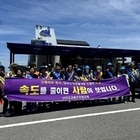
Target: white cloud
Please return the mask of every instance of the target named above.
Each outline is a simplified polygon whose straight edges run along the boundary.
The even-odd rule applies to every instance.
[[[29,32],[28,31],[21,28],[17,28],[9,25],[10,26],[5,25],[1,25],[0,28],[1,26],[0,31],[0,35],[27,35]]]
[[[139,48],[140,44],[140,38],[139,40],[140,32],[140,5],[139,0],[85,0],[87,1],[81,0],[76,0],[78,1],[72,0],[66,1],[62,0],[56,1],[50,1],[26,0],[22,0],[14,2],[16,0],[11,1],[7,0],[7,2],[1,2],[4,3],[0,5],[0,12],[3,23],[0,27],[0,42],[4,47],[4,42],[30,42],[30,38],[34,38],[34,27],[36,24],[40,24],[44,26],[50,26],[55,29],[57,39],[58,38],[65,39],[82,40],[86,41],[94,47],[98,46],[99,44],[104,47],[125,48],[131,48],[133,44],[133,48]],[[0,51],[0,57],[6,64],[6,58],[8,58],[9,54],[1,56],[2,53]],[[19,62],[22,63],[27,62],[26,58],[22,57],[24,58]]]

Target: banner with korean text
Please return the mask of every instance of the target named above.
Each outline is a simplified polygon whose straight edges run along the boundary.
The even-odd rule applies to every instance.
[[[96,81],[84,82],[72,82],[60,80],[53,80],[33,79],[20,79],[14,78],[5,80],[4,88],[4,92],[8,99],[9,100],[19,101],[34,102],[38,102],[65,101],[87,100],[100,99],[110,98],[115,97],[126,96],[130,93],[128,84],[124,75],[123,77],[113,78],[109,79],[100,81],[101,82]]]

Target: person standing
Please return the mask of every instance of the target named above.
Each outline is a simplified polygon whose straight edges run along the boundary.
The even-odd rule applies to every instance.
[[[51,72],[50,77],[52,77],[52,79],[58,80],[62,80],[63,78],[63,74],[61,72],[61,68],[60,64],[57,64],[55,70]]]
[[[45,65],[42,65],[40,69],[39,70],[40,74],[39,72],[39,79],[41,79],[50,80],[51,78],[50,79],[50,75],[51,74],[47,73],[47,68],[49,68]],[[38,108],[39,108],[43,107],[41,106],[46,107],[46,103],[44,102],[39,102],[38,104]]]
[[[38,76],[38,75],[35,74],[35,68],[34,67],[30,67],[29,72],[29,74],[27,74],[27,78],[29,79],[33,79],[36,78],[37,80]],[[37,108],[36,103],[27,103],[26,106],[27,112],[31,112],[29,111],[35,112],[36,110],[36,106]]]
[[[117,76],[118,77],[125,76],[129,87],[130,87],[129,82],[129,77],[127,73],[126,75],[126,70],[125,66],[121,66],[121,67]],[[123,100],[126,104],[128,100],[127,96],[126,95],[125,97],[124,95]],[[122,101],[122,97],[119,97],[119,101],[121,102]]]
[[[133,62],[132,62],[128,64],[128,69],[126,70],[126,74],[127,73],[129,77],[129,81],[131,93],[132,95],[131,94],[132,100],[132,102],[135,102],[135,85],[137,82],[137,72],[134,68],[134,66],[135,66]]]
[[[69,64],[68,69],[65,73],[65,80],[69,81],[73,81],[74,79],[75,72],[72,67],[72,65],[70,65]]]
[[[35,62],[31,64],[30,67],[33,68],[34,68],[34,74],[38,76],[39,75],[39,71],[37,71],[36,64]]]
[[[5,76],[6,76],[4,72],[5,70],[5,68],[1,63],[0,61],[0,81],[1,85],[3,85],[5,80]],[[1,95],[0,102],[0,103],[3,102],[3,99]],[[2,91],[2,90],[1,89],[1,91]]]
[[[51,74],[47,73],[47,66],[40,66],[42,67],[38,70],[40,71],[39,76],[40,79],[50,79],[50,75]]]
[[[87,64],[84,68],[84,72],[83,75],[84,81],[89,81],[93,80],[93,74],[92,76],[90,68]]]
[[[8,72],[6,77],[9,78],[15,77],[16,75],[17,70],[18,68],[18,64],[16,63],[11,63],[10,67],[10,71]],[[8,111],[9,109],[9,114],[6,115],[11,115],[14,111],[14,101],[9,101],[9,107]],[[6,108],[6,107],[5,106],[5,108]]]
[[[79,68],[77,68],[76,75],[74,77],[74,81],[84,81],[84,76],[83,78],[82,70]]]
[[[110,61],[108,64],[107,62],[106,71],[104,72],[103,79],[115,78],[116,77],[115,73],[113,69],[113,65]],[[112,101],[115,102],[116,102],[116,98],[112,98]],[[109,97],[108,101],[110,102],[111,100]]]
[[[3,110],[3,115],[1,116],[6,116],[19,115],[22,111],[22,102],[16,101],[10,101],[10,103],[4,95],[3,96],[4,101]],[[17,71],[15,73],[16,76],[15,77],[13,76],[12,78],[24,78],[23,75],[23,71],[21,69],[17,69]],[[8,108],[8,103],[9,105],[9,111]]]
[[[11,63],[10,67],[10,71],[7,73],[7,77],[12,77],[16,76],[16,72],[18,67],[18,64],[16,63]]]
[[[73,70],[76,72],[79,67],[78,64],[74,64]]]
[[[1,76],[0,77],[0,99],[3,99],[4,101],[3,107],[3,111],[0,115],[0,117],[6,116],[4,115],[6,114],[8,110],[7,111],[8,107],[8,101],[4,96],[3,90],[4,82]]]
[[[101,66],[97,66],[96,69],[96,71],[94,71],[93,76],[94,79],[99,81],[102,80],[103,73],[102,70]]]
[[[3,111],[1,115],[0,116],[6,115],[4,114],[7,112],[8,104],[8,100],[4,97],[3,88],[5,80],[5,73],[4,72],[5,68],[0,62],[0,102],[2,103],[4,101],[3,107],[4,108]],[[5,106],[7,107],[5,108],[4,109]]]
[[[112,78],[116,77],[115,73],[113,69],[113,65],[110,61],[108,64],[107,62],[106,71],[104,73],[103,78],[105,79]]]
[[[48,64],[48,67],[46,72],[48,76],[49,75],[50,78],[50,75],[53,70],[52,69],[52,65],[50,64]]]
[[[14,114],[16,115],[21,114],[22,110],[22,102],[16,101],[14,101]],[[20,78],[20,79],[24,78],[23,73],[23,72],[21,69],[17,69],[15,78]]]

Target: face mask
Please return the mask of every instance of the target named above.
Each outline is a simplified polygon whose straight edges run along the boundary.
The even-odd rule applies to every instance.
[[[88,73],[89,73],[89,69],[86,69],[85,72]]]
[[[97,72],[100,72],[102,70],[98,69],[97,68]]]

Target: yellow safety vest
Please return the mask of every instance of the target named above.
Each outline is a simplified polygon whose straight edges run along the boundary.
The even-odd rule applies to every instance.
[[[137,71],[135,69],[131,69],[133,70],[131,71],[134,76],[137,77]],[[129,79],[131,80],[129,81],[134,82],[134,79],[132,78]]]
[[[0,81],[3,85],[4,84],[5,80],[4,78],[0,76]]]

